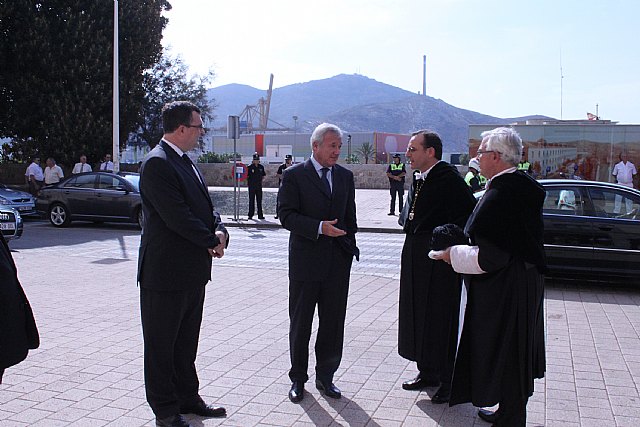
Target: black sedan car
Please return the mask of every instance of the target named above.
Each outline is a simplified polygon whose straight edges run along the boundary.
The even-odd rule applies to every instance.
[[[98,222],[125,222],[136,223],[142,228],[143,217],[139,187],[139,175],[134,173],[89,172],[74,175],[56,184],[44,187],[41,191],[36,201],[36,209],[47,217],[53,226],[60,227],[68,226],[72,220],[78,220]]]
[[[578,180],[543,180],[539,181],[547,191],[543,209],[545,250],[551,276],[575,276],[592,280],[619,279],[636,282],[640,280],[640,191],[616,184]],[[477,193],[475,197],[481,197],[482,193]]]

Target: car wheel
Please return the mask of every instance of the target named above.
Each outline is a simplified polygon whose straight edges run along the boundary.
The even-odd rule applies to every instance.
[[[142,207],[139,207],[136,214],[137,222],[138,224],[141,229],[143,228],[144,220],[144,216]]]
[[[68,211],[66,207],[62,204],[56,203],[50,207],[49,212],[49,219],[52,225],[58,227],[65,227],[69,225],[70,221],[70,216]]]

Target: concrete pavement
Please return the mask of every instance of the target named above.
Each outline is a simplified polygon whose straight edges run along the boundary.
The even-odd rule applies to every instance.
[[[208,287],[197,365],[204,399],[228,407],[227,419],[190,418],[195,426],[486,426],[469,403],[451,408],[429,402],[435,388],[412,393],[401,389],[401,382],[415,376],[415,366],[397,355],[397,328],[399,261],[403,235],[391,233],[361,233],[358,237],[362,255],[360,263],[354,263],[346,325],[344,360],[334,380],[343,391],[342,400],[326,399],[315,390],[311,377],[303,404],[293,405],[288,398],[287,232],[277,227],[276,220],[266,219],[269,229],[246,224],[231,230],[232,244],[224,258],[215,262],[212,282]],[[73,223],[69,229],[55,229],[43,221],[26,221],[24,238],[10,243],[23,285],[33,305],[43,343],[22,363],[7,370],[0,391],[0,426],[153,426],[153,415],[145,402],[142,369],[142,343],[135,275],[140,232],[134,226]],[[530,426],[640,426],[640,294],[639,290],[565,282],[549,284],[546,295],[547,377],[536,382],[536,391],[528,405]],[[383,190],[357,190],[359,226],[395,230],[397,217],[387,217],[388,193]]]

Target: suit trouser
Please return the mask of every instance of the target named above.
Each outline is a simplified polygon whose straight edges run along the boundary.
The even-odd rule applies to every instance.
[[[259,217],[263,217],[262,200],[263,193],[262,186],[249,185],[248,189],[249,193],[249,209],[248,216],[250,217],[254,216],[255,210],[255,204],[257,204],[257,212]]]
[[[397,194],[399,200],[398,207],[398,212],[401,213],[403,208],[404,184],[403,182],[402,185],[398,185],[392,184],[390,186],[390,196],[391,194],[390,211],[391,213],[395,212],[395,208],[396,194]]]
[[[140,300],[144,345],[144,374],[147,400],[157,418],[162,418],[178,414],[181,406],[192,404],[200,399],[198,392],[199,384],[195,363],[202,317],[205,292],[204,285],[191,290],[179,291],[157,291],[140,287]]]
[[[290,342],[291,369],[288,374],[292,381],[308,381],[308,370],[309,345],[315,308],[317,303],[319,323],[315,345],[316,363],[316,378],[330,382],[341,361],[343,348],[344,332],[350,272],[353,256],[346,253],[336,247],[332,256],[332,261],[326,268],[331,272],[326,280],[318,281],[312,281],[290,280],[289,292]]]

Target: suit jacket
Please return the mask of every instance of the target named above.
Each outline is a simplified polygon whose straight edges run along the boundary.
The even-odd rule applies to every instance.
[[[213,205],[206,188],[193,171],[192,165],[187,163],[168,145],[162,140],[147,156],[141,166],[140,175],[140,189],[144,218],[138,264],[138,281],[141,287],[156,290],[185,290],[204,285],[211,279],[211,258],[207,249],[217,246],[220,241],[214,232],[218,230],[227,233],[217,214],[213,210]]]
[[[289,250],[289,277],[293,280],[322,280],[327,277],[331,269],[329,263],[334,251],[338,251],[342,255],[359,259],[359,250],[356,245],[355,235],[357,228],[354,179],[352,172],[338,165],[333,166],[332,177],[332,191],[330,195],[310,160],[306,162],[294,165],[284,170],[283,177],[278,196],[279,204],[278,215],[284,228],[290,231]],[[321,221],[337,219],[336,227],[345,230],[347,234],[336,238],[318,235],[318,228]]]
[[[17,272],[10,250],[3,236],[0,233],[0,368],[0,384],[2,379],[2,370],[18,363],[25,359],[29,349],[36,349],[39,345],[39,335],[30,305],[18,279]]]

